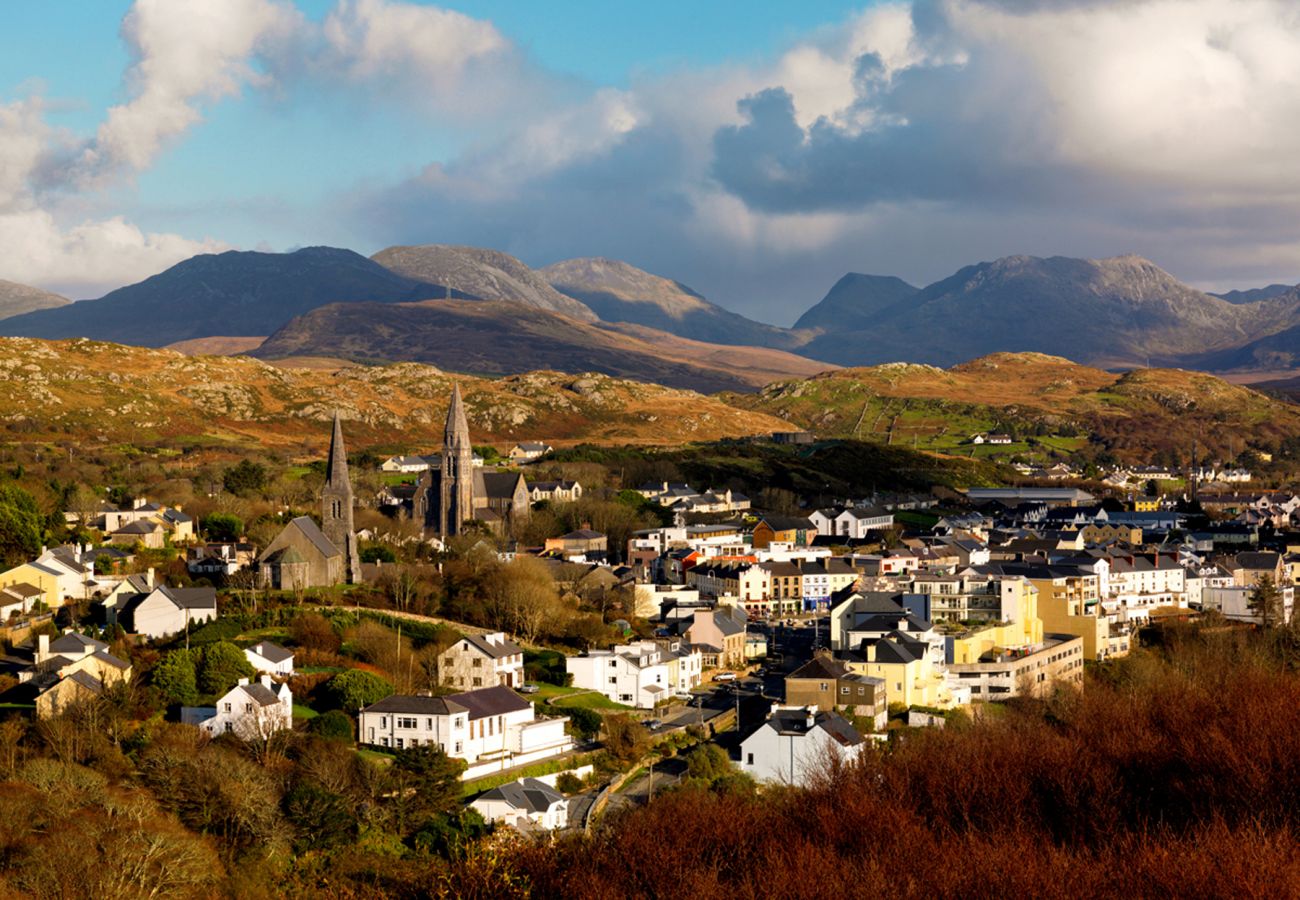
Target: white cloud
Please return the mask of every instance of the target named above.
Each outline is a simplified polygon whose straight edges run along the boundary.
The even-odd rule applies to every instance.
[[[39,208],[0,213],[0,247],[4,248],[0,263],[0,278],[52,288],[80,297],[94,296],[114,287],[140,280],[196,254],[227,249],[227,245],[213,240],[194,241],[174,234],[145,233],[119,216],[100,221],[87,221],[65,228],[57,224],[52,214]]]
[[[124,20],[122,32],[135,60],[125,79],[132,96],[128,102],[110,108],[93,141],[86,146],[76,163],[78,177],[100,179],[120,168],[136,173],[149,167],[168,141],[179,137],[201,119],[201,104],[237,95],[247,86],[267,83],[256,65],[257,53],[277,41],[283,41],[303,22],[294,7],[266,0],[137,0]]]
[[[430,91],[438,92],[458,86],[463,70],[474,60],[506,51],[510,45],[493,24],[451,10],[409,3],[397,3],[386,0],[341,0],[324,22],[324,36],[337,61],[354,79],[417,79]]]

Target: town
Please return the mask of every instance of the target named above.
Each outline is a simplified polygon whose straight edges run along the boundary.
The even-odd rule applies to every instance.
[[[265,479],[247,460],[229,467],[198,521],[167,497],[109,497],[89,484],[70,491],[61,531],[68,540],[23,558],[12,540],[0,587],[5,643],[1,732],[13,775],[28,731],[77,745],[70,759],[83,764],[164,729],[195,752],[207,742],[256,767],[351,751],[381,784],[379,804],[400,818],[412,786],[426,805],[396,836],[449,848],[508,830],[531,835],[600,829],[603,818],[693,782],[740,791],[809,784],[917,732],[988,719],[1001,704],[1085,690],[1085,669],[1129,656],[1148,635],[1190,621],[1246,631],[1289,627],[1300,568],[1300,494],[1254,486],[1248,471],[1208,467],[1120,467],[1089,483],[1063,463],[1053,471],[1023,471],[1017,486],[824,498],[789,498],[778,513],[733,485],[650,481],[582,483],[545,440],[521,441],[503,451],[473,445],[465,402],[454,387],[438,452],[370,460],[365,478],[349,460],[345,422],[335,414],[314,503],[283,507],[255,540],[232,510]],[[303,841],[315,841],[321,809],[348,796],[308,780],[287,815]],[[336,841],[364,826],[352,811],[331,808]],[[11,486],[4,503],[20,514],[31,502]],[[810,446],[816,435],[792,432],[770,440]],[[266,840],[254,823],[230,841]]]

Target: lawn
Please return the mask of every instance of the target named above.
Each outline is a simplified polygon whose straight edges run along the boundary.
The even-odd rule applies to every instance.
[[[603,695],[594,691],[585,692],[564,697],[551,704],[555,708],[576,708],[622,710],[630,710],[632,707],[612,701]]]
[[[293,718],[298,719],[311,720],[320,714],[313,709],[303,704],[293,703]]]
[[[387,753],[371,748],[361,748],[356,751],[360,757],[369,761],[391,764],[395,757],[392,753]]]

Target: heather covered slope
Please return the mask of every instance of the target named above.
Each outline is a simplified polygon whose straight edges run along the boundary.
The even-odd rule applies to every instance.
[[[0,320],[39,310],[56,308],[68,305],[71,301],[60,295],[15,282],[0,279]]]
[[[432,367],[414,364],[323,370],[284,369],[247,357],[188,357],[178,353],[81,340],[50,342],[28,339],[0,339],[0,428],[30,440],[131,445],[197,443],[252,447],[293,447],[325,441],[333,412],[339,409],[347,426],[349,446],[357,450],[376,444],[437,444],[453,382],[461,384],[474,440],[497,441],[537,438],[560,444],[580,441],[660,445],[767,433],[784,425],[778,418],[729,406],[713,397],[589,373],[581,375],[535,372],[493,380],[450,375]]]
[[[324,304],[345,301],[382,303],[444,297],[446,288],[402,277],[351,251],[325,247],[312,247],[285,254],[235,251],[195,256],[141,282],[115,290],[104,297],[0,320],[0,334],[52,339],[78,337],[156,347],[184,340],[214,336],[253,336],[270,334],[294,317]]]
[[[826,365],[774,350],[712,345],[634,327],[582,322],[540,309],[502,301],[431,301],[420,303],[384,305],[340,304],[318,309],[291,322],[269,338],[255,353],[259,358],[326,356],[365,361],[411,361],[428,363],[449,370],[488,375],[512,374],[537,369],[552,369],[571,372],[591,371],[702,391],[745,390],[791,374],[806,375],[825,369]]]
[[[1032,353],[992,355],[944,369],[926,365],[896,364],[831,371],[814,377],[770,384],[755,394],[728,397],[736,405],[773,414],[823,435],[871,439],[950,452],[969,452],[966,442],[975,432],[1008,431],[1020,438],[1035,438],[1044,448],[1070,452],[1091,442],[1138,461],[1155,451],[1175,449],[1186,456],[1195,440],[1206,453],[1219,453],[1230,459],[1246,442],[1265,449],[1300,433],[1300,407],[1198,371],[1142,369],[1120,374],[1080,365],[1061,358]]]
[[[538,270],[556,289],[581,300],[605,322],[641,325],[684,337],[720,344],[795,349],[807,339],[785,329],[752,320],[716,305],[683,284],[645,271],[621,261],[603,258],[577,258],[556,263]]]

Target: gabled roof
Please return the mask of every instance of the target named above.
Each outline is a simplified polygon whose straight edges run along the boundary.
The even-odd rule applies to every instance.
[[[240,690],[260,706],[267,707],[278,705],[281,701],[275,693],[262,683],[252,683],[238,686],[237,690]]]
[[[814,658],[788,675],[786,680],[795,679],[813,679],[836,680],[844,677],[850,673],[843,663],[828,656],[815,656]]]
[[[69,632],[50,642],[49,649],[55,653],[76,653],[83,654],[108,650],[108,644],[90,637],[74,632]]]
[[[178,608],[201,609],[216,609],[216,589],[211,587],[187,588],[175,588],[164,586],[157,589],[172,601]]]
[[[445,699],[450,702],[455,702],[467,709],[471,720],[518,711],[531,708],[531,704],[511,689],[503,686],[495,686],[449,695]]]
[[[493,643],[478,635],[468,635],[463,639],[487,656],[493,659],[499,659],[523,653],[522,647],[507,638],[501,643]]]
[[[312,518],[308,516],[302,516],[291,520],[289,527],[297,527],[308,540],[324,557],[329,558],[340,555],[341,551],[327,538]]]
[[[536,813],[545,813],[554,804],[565,800],[564,796],[545,783],[535,778],[527,778],[501,785],[482,794],[478,800],[503,801],[515,809]]]
[[[279,663],[293,658],[293,652],[279,645],[269,641],[263,640],[249,649],[263,658],[273,663]]]
[[[392,695],[362,709],[362,713],[395,713],[444,716],[467,712],[467,708],[449,697],[435,697],[411,695]]]

